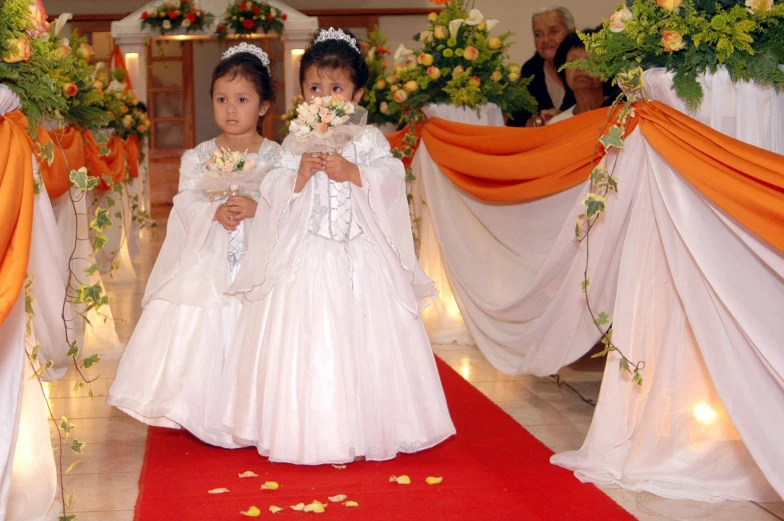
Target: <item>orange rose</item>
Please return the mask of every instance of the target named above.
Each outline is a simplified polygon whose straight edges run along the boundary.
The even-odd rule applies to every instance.
[[[662,37],[661,42],[665,52],[674,52],[682,49],[685,47],[685,43],[683,41],[682,35],[676,31],[666,30],[662,30]]]
[[[467,46],[464,51],[463,58],[469,61],[474,61],[479,55],[479,50],[472,46]]]
[[[55,52],[56,56],[62,59],[66,58],[67,57],[71,54],[72,50],[68,45],[63,44],[59,46],[58,47]]]
[[[94,51],[92,47],[86,43],[83,43],[77,48],[76,53],[78,56],[88,62],[93,55],[94,55]]]
[[[430,66],[427,70],[426,72],[429,77],[433,80],[436,80],[440,78],[441,74],[441,73],[440,69],[434,66]]]
[[[497,82],[501,80],[503,76],[501,72],[497,70],[492,73],[491,78],[492,80]]]
[[[427,67],[433,64],[433,56],[430,54],[422,53],[417,56],[417,62],[421,65]]]
[[[494,37],[487,41],[489,49],[495,50],[501,47],[502,43],[501,39],[497,37]]]
[[[682,0],[657,0],[657,4],[662,8],[669,11],[672,11],[680,7]]]
[[[20,37],[21,38],[9,39],[6,42],[8,49],[7,54],[2,57],[3,61],[7,63],[16,63],[22,61],[28,61],[31,56],[31,51],[29,42],[26,38]]]
[[[407,82],[406,82],[403,87],[406,92],[412,93],[418,90],[418,84],[416,81],[412,80]]]
[[[41,0],[37,0],[29,5],[30,19],[34,27],[26,32],[31,38],[35,39],[48,32],[50,28],[45,10]]]
[[[74,96],[78,93],[78,89],[77,85],[71,82],[67,83],[62,84],[62,90],[65,95],[69,97],[73,97]]]
[[[397,90],[393,95],[394,102],[395,101],[399,103],[402,103],[406,101],[408,96],[407,92],[404,90]]]

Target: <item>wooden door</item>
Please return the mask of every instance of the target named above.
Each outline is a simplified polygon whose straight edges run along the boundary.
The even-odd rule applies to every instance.
[[[148,111],[151,123],[149,160],[150,170],[151,204],[170,204],[178,188],[180,158],[185,151],[195,146],[193,75],[193,43],[188,41],[152,39],[148,45],[147,60],[147,89]]]

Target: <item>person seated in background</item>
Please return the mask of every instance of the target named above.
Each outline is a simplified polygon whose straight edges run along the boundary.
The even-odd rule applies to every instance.
[[[532,17],[532,26],[536,49],[536,54],[524,64],[521,70],[521,80],[534,76],[527,88],[537,101],[539,113],[535,114],[525,111],[514,112],[508,123],[509,126],[525,127],[541,126],[564,108],[571,106],[575,102],[571,91],[558,73],[554,60],[557,49],[567,35],[574,34],[575,28],[574,17],[566,7],[551,7],[536,12]]]
[[[578,69],[572,68],[560,69],[564,64],[581,59],[589,59],[584,43],[576,33],[570,33],[561,43],[555,55],[554,62],[560,75],[564,82],[574,94],[574,104],[559,114],[551,118],[547,123],[551,124],[576,115],[610,105],[617,95],[619,91],[612,87],[610,83],[605,83],[600,78]],[[585,30],[582,34],[591,34],[595,30]]]

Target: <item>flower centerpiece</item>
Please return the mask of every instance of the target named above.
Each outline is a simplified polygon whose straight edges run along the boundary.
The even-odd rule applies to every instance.
[[[151,124],[145,112],[141,109],[135,92],[128,89],[125,82],[126,72],[121,69],[116,69],[110,72],[101,66],[95,82],[103,94],[103,106],[109,118],[109,128],[114,129],[116,135],[123,139],[136,135],[141,144],[148,135]]]
[[[528,80],[520,78],[520,66],[508,62],[509,39],[512,33],[491,37],[490,33],[498,21],[485,19],[479,10],[469,5],[468,0],[454,0],[445,2],[438,0],[446,8],[439,13],[432,12],[428,17],[428,28],[413,37],[422,43],[422,49],[410,50],[400,46],[395,54],[396,64],[391,74],[385,80],[390,90],[387,100],[391,112],[401,109],[408,112],[417,111],[427,104],[436,103],[450,104],[460,107],[477,108],[483,104],[494,103],[506,114],[522,109],[536,111],[536,102],[527,89]]]
[[[784,86],[784,74],[779,65],[784,63],[784,3],[774,4],[773,0],[627,0],[604,22],[602,30],[592,35],[582,35],[590,56],[589,60],[572,62],[569,66],[583,69],[606,80],[617,80],[619,74],[628,73],[636,68],[665,67],[674,73],[673,84],[676,91],[690,109],[697,109],[703,98],[703,90],[697,79],[700,74],[714,72],[721,66],[725,67],[733,80],[750,80],[762,85]]]
[[[387,56],[391,55],[391,51],[385,47],[388,40],[377,28],[369,34],[367,45],[362,44],[370,75],[360,104],[368,110],[368,123],[379,125],[390,123],[397,125],[401,117],[400,112],[391,110],[388,100],[390,94],[389,85],[386,81],[388,64]]]
[[[103,83],[96,79],[98,64],[89,64],[94,52],[84,38],[74,31],[69,39],[64,38],[58,41],[54,40],[57,46],[56,53],[63,58],[71,56],[72,60],[64,61],[60,70],[67,75],[61,85],[63,93],[67,99],[67,111],[63,114],[66,121],[81,129],[95,129],[108,128],[109,118],[103,105]],[[67,63],[73,63],[74,67],[66,68]]]
[[[282,35],[284,24],[287,18],[286,14],[264,2],[256,0],[247,0],[236,4],[232,4],[228,7],[216,29],[216,33],[219,38],[225,38],[230,32],[236,34],[252,34],[261,32],[266,33],[272,30]]]
[[[144,11],[140,16],[142,29],[148,27],[164,34],[183,28],[188,32],[195,31],[202,31],[206,26],[210,26],[214,18],[213,14],[206,12],[198,7],[198,0],[179,0],[175,2],[166,2]]]

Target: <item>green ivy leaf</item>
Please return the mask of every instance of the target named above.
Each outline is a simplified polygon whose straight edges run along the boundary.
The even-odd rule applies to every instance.
[[[121,183],[117,183],[119,184],[115,184],[112,188],[113,191],[119,195],[122,195],[124,191],[124,185]]]
[[[590,285],[590,281],[591,280],[587,279],[580,282],[581,291],[586,292]]]
[[[71,357],[78,356],[79,352],[79,346],[78,346],[76,341],[72,341],[69,345],[69,349],[66,356]]]
[[[112,177],[106,174],[102,174],[101,178],[107,186],[112,187],[114,184]]]
[[[100,359],[97,354],[95,354],[87,358],[82,361],[82,366],[86,369],[88,369],[100,361]]]
[[[617,194],[618,190],[618,185],[617,180],[613,177],[609,175],[607,177],[607,183],[609,190],[615,191]]]
[[[118,211],[114,213],[115,218],[120,219],[122,218],[122,213],[119,211]]]
[[[600,312],[598,316],[595,319],[595,323],[597,326],[601,326],[609,323],[609,315],[605,312]]]
[[[100,301],[102,294],[103,290],[100,284],[101,283],[97,283],[93,285],[88,285],[84,284],[78,287],[78,303],[92,303]]]
[[[60,429],[62,429],[67,439],[69,438],[72,430],[73,430],[74,426],[74,425],[69,422],[67,418],[68,417],[63,416],[59,425]]]
[[[95,211],[95,217],[90,223],[90,229],[94,230],[100,233],[104,230],[104,228],[112,226],[112,222],[110,218],[106,209],[98,207]]]
[[[111,208],[115,206],[116,202],[113,197],[106,196],[105,199],[107,209]]]
[[[589,193],[582,202],[583,206],[585,206],[587,210],[586,216],[590,219],[593,216],[603,212],[606,210],[606,199],[602,196],[598,194]]]
[[[631,370],[628,362],[627,359],[622,357],[620,361],[620,369],[623,371],[631,373]]]
[[[608,134],[601,136],[600,140],[606,151],[613,147],[620,149],[624,149],[624,131],[621,127],[617,126],[612,126],[609,130]]]
[[[83,453],[83,448],[86,444],[84,442],[80,442],[77,438],[72,441],[71,449],[74,453],[82,455]]]
[[[99,150],[99,154],[102,158],[103,157],[111,155],[111,150],[107,147],[105,145],[101,145]]]
[[[99,182],[97,178],[89,176],[85,167],[83,167],[77,170],[72,170],[69,175],[69,178],[75,187],[83,191],[89,191],[98,186]]]
[[[84,269],[84,273],[89,276],[90,276],[99,271],[102,267],[103,263],[101,262],[97,262]]]
[[[53,141],[51,141],[45,145],[38,143],[39,147],[39,156],[42,161],[46,161],[50,165],[52,165],[54,160],[54,145]]]
[[[638,371],[637,370],[634,374],[633,378],[633,382],[637,384],[638,385],[642,385],[643,381],[641,373]]]
[[[93,249],[93,253],[102,250],[109,239],[103,234],[97,234],[93,239],[92,245]]]
[[[70,515],[62,515],[58,517],[58,521],[76,521],[78,516],[76,514],[72,514]]]

